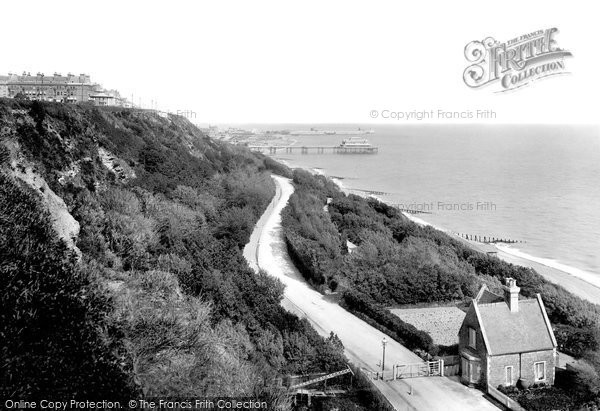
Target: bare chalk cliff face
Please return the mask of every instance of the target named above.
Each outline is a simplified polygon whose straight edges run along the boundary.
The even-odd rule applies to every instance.
[[[77,238],[80,231],[80,224],[71,214],[64,200],[52,190],[44,178],[34,170],[34,166],[30,164],[25,160],[16,143],[5,143],[5,146],[10,147],[11,157],[10,165],[11,175],[25,183],[40,195],[42,203],[50,214],[52,226],[60,239],[64,240],[67,246],[74,251],[81,258],[81,253],[76,244]],[[113,173],[119,181],[126,181],[131,178],[135,178],[135,173],[122,161],[112,155],[100,147],[98,151],[104,165]],[[74,164],[69,171],[63,172],[64,176],[59,178],[59,183],[63,184],[70,178],[76,177],[80,170],[79,164]]]
[[[4,142],[5,147],[9,148],[11,155],[10,167],[11,175],[25,183],[39,194],[42,203],[50,214],[52,226],[60,239],[64,240],[67,246],[73,250],[81,258],[81,253],[76,244],[80,229],[80,224],[71,214],[64,200],[52,190],[42,175],[35,171],[35,166],[25,160],[17,142]],[[122,161],[112,155],[106,150],[99,148],[98,152],[104,164],[115,176],[118,181],[126,181],[131,178],[135,178],[135,173]],[[77,162],[72,165],[69,170],[65,171],[58,181],[62,185],[71,178],[75,178],[80,171],[80,166]]]
[[[54,193],[43,178],[34,172],[31,167],[26,167],[24,170],[18,167],[13,167],[13,176],[17,177],[39,193],[42,199],[42,202],[50,214],[52,225],[58,236],[66,243],[68,247],[74,250],[81,257],[81,253],[75,244],[81,226],[69,212],[64,200]]]

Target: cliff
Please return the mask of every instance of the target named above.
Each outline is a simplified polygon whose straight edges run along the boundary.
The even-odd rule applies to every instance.
[[[290,173],[285,167],[245,149],[213,141],[185,119],[177,116],[158,116],[152,112],[0,99],[0,251],[2,255],[0,284],[2,352],[2,388],[25,399],[60,392],[69,397],[134,398],[141,396],[257,396],[288,409],[288,399],[276,388],[275,376],[342,369],[345,361],[340,347],[318,336],[308,324],[281,309],[282,285],[275,280],[250,270],[240,251],[275,191],[270,172]]]

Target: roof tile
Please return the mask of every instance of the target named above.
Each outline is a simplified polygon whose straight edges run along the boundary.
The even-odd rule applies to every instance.
[[[480,320],[485,330],[489,344],[488,350],[491,355],[496,355],[554,349],[554,344],[551,336],[552,330],[548,330],[541,307],[537,299],[529,299],[519,300],[518,312],[511,312],[507,304],[502,298],[486,290],[481,296],[480,301],[474,301],[478,307]]]

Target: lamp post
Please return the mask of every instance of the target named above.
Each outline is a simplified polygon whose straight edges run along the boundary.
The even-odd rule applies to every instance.
[[[385,337],[382,340],[383,355],[382,362],[382,373],[385,369],[385,352],[386,346],[388,342]]]

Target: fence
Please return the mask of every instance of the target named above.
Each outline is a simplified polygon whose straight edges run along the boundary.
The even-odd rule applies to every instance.
[[[450,356],[444,356],[440,357],[443,361],[444,366],[444,370],[443,375],[446,376],[451,376],[458,375],[460,370],[460,356],[456,355],[452,355]]]
[[[501,403],[509,409],[515,411],[527,411],[515,401],[510,398],[495,388],[488,384],[487,389],[489,394],[495,399]]]
[[[393,379],[398,379],[419,377],[438,376],[444,376],[444,360],[440,359],[433,361],[427,361],[419,363],[407,364],[394,365],[393,370]]]

